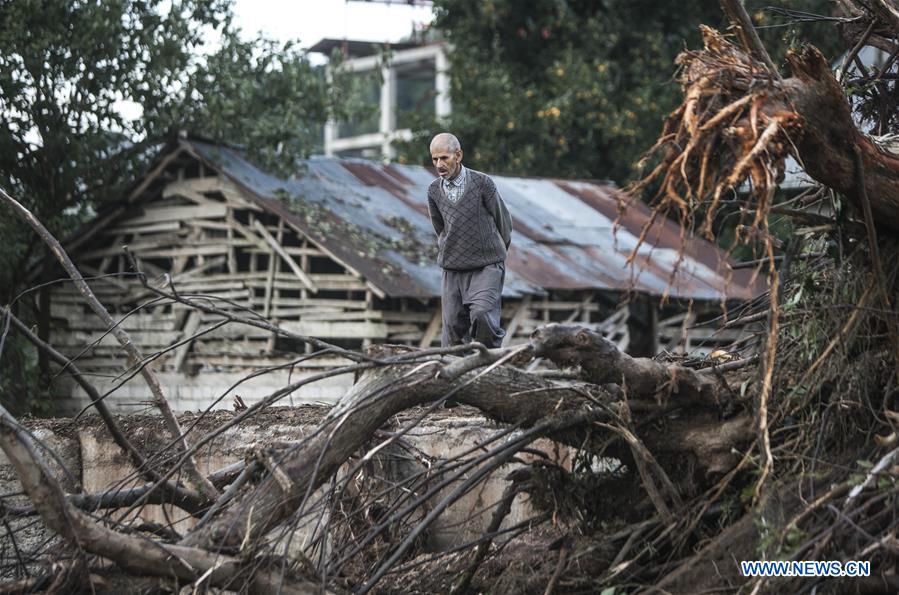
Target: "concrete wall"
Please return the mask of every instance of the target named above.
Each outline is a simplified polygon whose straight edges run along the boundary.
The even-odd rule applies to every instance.
[[[97,416],[90,415],[77,422],[65,419],[30,421],[28,426],[44,444],[58,454],[70,473],[68,478],[61,464],[44,452],[44,458],[67,491],[95,492],[143,484],[134,477],[133,467],[110,438]],[[225,432],[200,453],[198,462],[202,471],[207,473],[248,457],[257,447],[278,442],[299,440],[314,430],[328,408],[311,406],[267,410],[249,422]],[[499,500],[506,486],[504,478],[512,468],[507,466],[498,470],[478,489],[468,494],[445,512],[432,527],[427,544],[428,550],[444,549],[477,537],[489,523],[492,505]],[[441,411],[405,436],[409,443],[429,457],[450,457],[470,448],[496,431],[471,409],[461,408]],[[163,444],[165,435],[159,416],[133,415],[120,418],[122,428],[134,443],[152,453]],[[176,530],[184,532],[194,525],[197,520],[177,509],[148,506],[139,514],[144,520],[166,523],[174,519]],[[22,490],[12,468],[0,451],[0,494],[11,494]],[[520,522],[533,514],[524,497],[520,496],[506,522],[512,524]],[[199,431],[206,431],[223,423],[232,417],[232,412],[218,411],[198,425]],[[317,519],[312,518],[300,527],[291,543],[302,549]],[[540,448],[552,457],[568,457],[568,449],[556,449],[549,441],[538,441],[533,447]],[[182,414],[181,423],[186,428],[199,417],[193,414]],[[9,506],[28,503],[23,495],[4,500]],[[36,544],[44,534],[38,530],[27,539]],[[113,518],[124,522],[121,513],[113,513]],[[436,502],[450,490],[450,486],[437,496]]]
[[[320,372],[321,368],[303,368],[292,371],[279,370],[249,379],[230,390],[228,389],[246,377],[249,373],[201,372],[193,376],[179,373],[157,373],[165,395],[174,411],[204,411],[208,408],[232,410],[234,405],[234,395],[239,395],[244,402],[248,406],[301,379]],[[316,381],[279,400],[278,405],[320,404],[334,404],[353,385],[352,373]],[[142,377],[137,375],[112,393],[105,401],[114,412],[127,414],[147,411],[151,393]],[[91,403],[87,395],[71,378],[59,378],[54,385],[56,411],[59,416],[74,416]],[[120,384],[122,379],[110,376],[93,376],[89,379],[101,395]]]

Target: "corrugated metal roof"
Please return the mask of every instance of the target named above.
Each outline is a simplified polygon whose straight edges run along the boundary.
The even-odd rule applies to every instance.
[[[619,217],[619,191],[609,184],[492,175],[512,215],[514,231],[507,264],[505,297],[544,293],[549,290],[593,289],[615,291],[634,290],[655,296],[702,300],[749,299],[762,291],[759,282],[750,287],[750,271],[732,271],[723,252],[703,238],[689,237],[682,252],[678,225],[665,219],[656,222],[638,251],[638,256],[631,264],[626,263],[651,212],[643,204],[635,204]],[[394,164],[384,165],[366,160],[317,157],[305,161],[305,173],[297,179],[283,180],[259,170],[234,150],[195,141],[183,141],[183,147],[243,187],[260,205],[284,217],[388,295],[395,297],[437,297],[440,289],[440,271],[434,259],[436,249],[433,229],[427,215],[426,192],[435,175],[425,167]]]

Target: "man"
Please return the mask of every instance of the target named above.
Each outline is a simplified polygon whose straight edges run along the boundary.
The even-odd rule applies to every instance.
[[[440,133],[430,143],[432,162],[439,176],[428,188],[428,210],[438,241],[438,263],[442,268],[442,346],[448,346],[477,341],[488,347],[499,347],[505,335],[500,323],[501,297],[505,274],[505,261],[511,238],[512,224],[511,217],[492,179],[486,175],[462,166],[462,147],[454,134]]]

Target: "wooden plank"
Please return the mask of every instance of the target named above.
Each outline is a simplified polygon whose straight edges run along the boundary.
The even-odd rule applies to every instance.
[[[198,229],[208,229],[220,231],[227,231],[232,228],[232,224],[226,222],[211,220],[198,219],[193,221],[185,222],[192,227]]]
[[[337,274],[310,274],[309,276],[318,289],[325,289],[349,291],[364,291],[365,287],[363,281],[347,275]],[[274,280],[279,289],[302,289],[308,287],[294,275],[290,273],[276,273]],[[267,277],[265,273],[247,274],[240,277],[247,280],[247,285],[253,287],[264,288]],[[347,302],[354,301],[347,298]]]
[[[415,337],[421,338],[423,333],[422,329],[419,325],[411,324],[396,324],[392,325],[388,325],[388,336],[392,336],[403,333],[417,333]]]
[[[203,206],[218,205],[224,204],[223,201],[214,200],[203,195],[189,190],[180,190],[173,193],[165,194],[166,197],[181,199],[188,204],[194,204]]]
[[[104,274],[111,263],[113,257],[111,255],[107,255],[102,258],[98,266],[98,271]],[[113,237],[112,246],[121,246],[124,240],[123,235],[117,235]],[[86,260],[88,259],[82,256],[80,260]]]
[[[236,248],[229,243],[229,248],[227,256],[227,260],[228,270],[230,274],[237,274],[237,265]],[[233,210],[229,209],[226,217],[227,231],[226,231],[228,240],[230,241],[234,240],[234,224],[236,221]]]
[[[192,335],[196,332],[202,317],[201,313],[196,310],[192,310],[189,314],[180,338],[181,341]],[[172,361],[172,366],[174,370],[180,372],[184,363],[186,357],[194,341],[190,341],[179,346],[175,351]]]
[[[194,256],[227,256],[228,247],[224,244],[220,245],[194,246],[189,248],[153,249],[139,252],[136,250],[133,252],[144,258],[186,258]],[[180,271],[175,273],[180,274]]]
[[[144,213],[130,220],[129,223],[133,225],[148,223],[156,223],[170,221],[188,221],[193,219],[212,218],[210,219],[223,218],[227,215],[228,207],[223,204],[215,204],[214,205],[192,206],[162,208],[156,209],[150,207],[144,208]]]
[[[327,255],[316,249],[312,248],[307,248],[292,246],[282,246],[285,252],[286,252],[292,256],[308,257],[309,256],[327,258]],[[267,246],[264,248],[248,248],[247,251],[252,254],[266,254],[270,251]],[[304,268],[300,262],[301,268]]]
[[[269,279],[273,281],[274,275],[281,270],[281,260],[276,258],[273,253],[270,257]],[[270,313],[271,307],[271,301],[281,297],[281,291],[276,289],[272,288],[267,295],[265,310]],[[276,240],[278,245],[283,244],[284,228],[284,219],[279,217],[276,232],[277,233]],[[266,343],[266,352],[270,353],[275,350],[277,339],[277,333],[271,333]],[[269,315],[267,312],[264,317],[269,319]]]
[[[381,299],[386,299],[386,293],[371,282],[371,281],[365,280],[365,288],[369,290]]]
[[[303,230],[292,221],[288,219],[286,222],[297,234],[300,237],[317,247],[332,260],[340,265],[349,272],[361,278],[364,278],[359,271],[342,260],[333,253],[322,246],[309,239]],[[368,282],[368,289],[370,289],[382,299],[386,299],[386,293],[371,282]]]
[[[182,292],[207,293],[213,294],[217,293],[228,292],[235,290],[240,290],[247,291],[247,286],[239,281],[211,283],[204,282],[202,278],[196,280],[182,281],[181,282],[175,281],[175,287],[177,291]]]
[[[608,317],[602,321],[592,326],[594,329],[600,332],[606,332],[620,324],[626,324],[629,313],[628,307],[621,307]]]
[[[416,322],[424,324],[431,323],[433,316],[433,312],[413,312],[415,311],[402,312],[390,310],[372,310],[378,314],[379,318],[389,322],[397,321],[400,322]],[[439,304],[437,308],[439,311]]]
[[[225,178],[214,175],[213,176],[197,177],[171,183],[170,185],[175,190],[179,190],[184,189],[199,193],[216,192],[222,192],[227,189],[233,191],[235,188],[232,183]]]
[[[80,266],[81,271],[89,276],[99,277],[98,281],[109,285],[119,290],[119,292],[128,292],[130,288],[128,283],[117,278],[106,275],[100,271],[88,265],[81,263]]]
[[[520,302],[507,327],[505,336],[502,342],[503,347],[507,346],[519,328],[522,322],[529,312],[532,296],[530,295],[525,295]]]
[[[261,234],[264,239],[272,248],[288,265],[294,273],[313,294],[318,291],[317,286],[306,272],[302,270],[298,264],[294,260],[283,248],[263,225],[257,219],[254,223],[254,228]]]
[[[659,327],[676,326],[680,327],[687,316],[686,312],[658,321]]]
[[[225,177],[215,176],[206,176],[208,177],[193,178],[177,182],[176,188],[188,190],[201,194],[212,192],[217,192],[222,194],[225,198],[227,202],[232,203],[236,208],[250,209],[258,211],[263,211],[260,207],[244,198],[238,188]]]
[[[91,279],[86,281],[90,285],[92,291],[99,297],[115,297],[122,295],[122,289],[110,284],[101,284]],[[63,298],[68,297],[77,297],[83,301],[84,299],[79,291],[71,284],[55,286],[52,290],[52,294],[54,297],[58,296]],[[128,285],[128,277],[120,278],[118,282]]]
[[[416,332],[409,332],[389,335],[388,340],[392,342],[404,342],[421,344],[423,341],[423,334],[420,329]]]
[[[199,363],[217,366],[250,367],[255,368],[286,364],[296,359],[296,356],[286,355],[277,355],[259,356],[255,354],[239,355],[227,353],[216,354],[192,354],[188,356],[188,360],[195,360]],[[322,357],[309,360],[296,365],[294,369],[294,374],[307,370],[331,369],[354,363],[347,359]]]
[[[441,328],[442,318],[442,312],[440,308],[437,308],[433,314],[429,323],[419,343],[419,347],[424,348],[430,347]]]
[[[687,332],[692,342],[702,341],[731,342],[747,336],[749,333],[736,329],[729,329],[718,331],[711,329],[689,329]],[[658,336],[668,339],[680,340],[684,337],[678,328],[671,332],[660,332]]]
[[[106,334],[102,331],[89,332],[85,331],[71,331],[67,333],[61,333],[56,340],[57,345],[63,347],[83,347],[101,340],[98,345],[111,348],[118,352],[122,348],[111,334]],[[171,331],[152,331],[142,330],[130,333],[135,344],[145,348],[156,348],[169,346],[179,338],[179,333]]]
[[[118,207],[103,217],[96,220],[80,233],[70,242],[63,247],[70,254],[74,254],[80,246],[89,240],[98,232],[106,228],[110,222],[114,221],[125,211],[125,207]],[[182,154],[183,149],[179,148],[162,158],[134,189],[128,196],[125,202],[130,204],[145,191],[165,169],[171,163]],[[29,280],[33,278],[30,274]]]
[[[274,298],[274,280],[277,269],[276,264],[278,260],[274,251],[272,250],[269,254],[268,270],[264,293],[264,298],[263,317],[268,319],[272,305],[272,301]],[[255,224],[259,224],[258,220]]]
[[[128,244],[130,250],[134,252],[157,248],[161,248],[180,245],[184,243],[184,239],[183,234],[175,233],[166,233],[134,237]],[[113,256],[117,256],[122,254],[122,247],[123,243],[122,236],[117,236],[109,246],[88,251],[79,255],[79,259],[90,259],[108,255]]]
[[[379,322],[337,322],[301,321],[286,321],[281,323],[281,327],[294,333],[321,338],[357,338],[386,339],[388,332],[387,324]]]
[[[200,266],[196,266],[180,273],[173,278],[175,282],[183,281],[199,275],[201,275],[211,269],[215,268],[224,264],[226,259],[225,257],[219,257],[208,260]],[[202,280],[208,281],[211,276],[204,276]]]
[[[108,330],[104,323],[97,317],[85,316],[82,308],[76,309],[64,309],[59,317],[64,320],[65,328],[57,327],[57,331],[51,330],[51,337],[54,332],[62,334],[72,331],[100,332]],[[119,322],[119,327],[129,332],[138,331],[175,331],[174,316],[168,315],[158,318],[150,314],[144,315],[133,315]],[[51,310],[51,315],[56,318],[57,311],[55,307]]]
[[[253,244],[259,250],[252,250],[251,257],[259,254],[269,254],[271,250],[262,238],[261,238],[250,229],[235,219],[233,222],[233,229]],[[253,218],[251,226],[258,222]],[[251,263],[255,263],[255,258],[251,258]],[[251,267],[251,271],[255,273],[255,269]]]
[[[142,225],[130,225],[127,221],[123,221],[119,226],[102,231],[102,235],[110,235],[114,236],[124,234],[143,234],[178,231],[180,228],[180,221],[175,221]]]
[[[304,312],[299,318],[310,321],[315,320],[327,321],[376,320],[382,320],[381,313],[377,311],[360,311],[330,312]]]

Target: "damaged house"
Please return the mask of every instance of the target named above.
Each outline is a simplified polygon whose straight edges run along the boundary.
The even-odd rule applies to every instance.
[[[66,244],[66,248],[99,297],[152,361],[173,408],[186,410],[231,406],[234,394],[249,403],[302,376],[346,362],[331,354],[295,363],[309,349],[257,328],[232,323],[211,330],[216,318],[152,295],[133,273],[122,246],[136,256],[152,284],[237,312],[264,317],[291,331],[355,350],[381,341],[424,347],[440,342],[440,272],[435,263],[436,247],[424,196],[434,174],[426,168],[329,157],[308,159],[295,179],[284,180],[261,171],[234,149],[183,138],[168,145],[122,203],[100,214]],[[507,264],[503,319],[511,343],[525,340],[536,327],[547,322],[575,322],[597,328],[620,347],[638,355],[712,348],[738,337],[738,329],[718,333],[693,326],[697,316],[721,314],[721,304],[746,301],[761,293],[749,270],[733,270],[723,252],[699,237],[688,238],[683,246],[677,225],[657,220],[632,259],[628,260],[651,214],[640,204],[619,213],[619,193],[613,185],[593,182],[493,176],[514,220],[513,244]],[[128,412],[145,408],[148,397],[144,383],[126,381],[131,374],[122,350],[69,282],[46,287],[40,300],[50,314],[45,331],[53,345],[93,376],[114,407]],[[344,374],[302,389],[283,402],[334,401],[353,380]],[[63,373],[53,383],[64,413],[77,411],[90,401]],[[272,369],[248,380],[244,377],[261,368]]]

